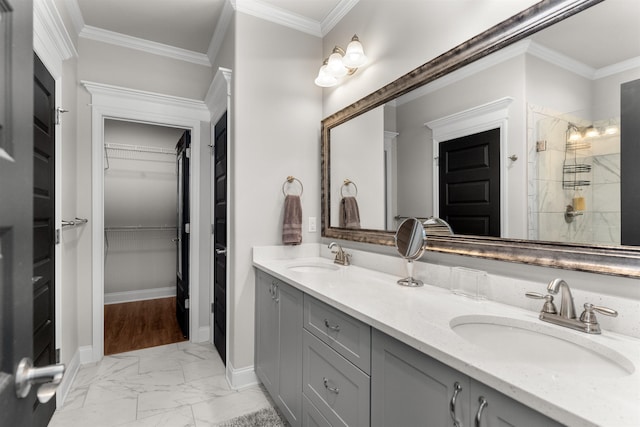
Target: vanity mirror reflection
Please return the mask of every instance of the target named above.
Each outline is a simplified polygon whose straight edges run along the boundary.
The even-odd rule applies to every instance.
[[[639,112],[625,116],[625,102],[633,104],[640,95],[640,7],[636,2],[625,0],[569,0],[542,2],[461,45],[322,121],[323,167],[323,236],[364,242],[393,245],[393,231],[404,218],[440,216],[450,223],[456,236],[436,238],[428,242],[431,250],[618,275],[639,276],[640,251],[631,245],[640,245],[640,227],[627,216],[638,201],[632,182],[640,182],[636,165],[640,153],[627,142],[634,138],[631,124]],[[345,176],[359,183],[360,230],[341,228],[335,217],[340,201],[340,187]],[[467,164],[481,164],[480,170],[465,170]],[[471,212],[468,207],[487,206]],[[354,170],[355,162],[364,166]]]

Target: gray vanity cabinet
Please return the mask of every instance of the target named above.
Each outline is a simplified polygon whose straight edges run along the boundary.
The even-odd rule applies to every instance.
[[[302,402],[302,349],[303,293],[296,289],[272,277],[261,271],[256,271],[256,373],[282,412],[293,427],[301,426]]]
[[[393,425],[408,427],[419,426],[435,427],[455,425],[454,416],[461,426],[492,427],[516,426],[521,427],[553,427],[562,425],[543,415],[484,385],[377,330],[373,330],[372,337],[371,406],[371,427],[381,427]],[[480,418],[476,421],[481,403],[481,398],[487,403],[483,406]]]

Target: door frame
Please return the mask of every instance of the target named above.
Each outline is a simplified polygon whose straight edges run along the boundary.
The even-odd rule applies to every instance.
[[[213,156],[213,147],[215,136],[215,125],[225,112],[227,112],[227,186],[226,190],[227,198],[227,221],[226,228],[227,236],[230,236],[230,228],[231,218],[229,214],[231,197],[230,181],[232,160],[231,150],[229,150],[231,138],[231,86],[232,70],[220,66],[215,75],[205,99],[210,112],[210,138],[209,147],[211,147],[210,158],[210,192],[212,196],[215,183]],[[210,250],[212,255],[210,265],[209,300],[209,308],[214,302],[215,276],[215,263],[213,259],[215,248],[213,229],[215,210],[215,200],[211,196],[209,208],[209,221],[210,225],[209,240]],[[209,309],[209,315],[210,329],[209,342],[213,344],[214,324],[213,310]],[[230,294],[226,292],[226,324],[230,326]],[[227,239],[227,261],[226,280],[229,285],[229,266],[232,254],[228,247],[231,240]],[[229,335],[227,332],[226,341],[227,379],[232,377],[229,370]]]
[[[146,123],[186,129],[191,131],[191,166],[189,180],[190,198],[190,243],[189,248],[192,255],[189,264],[190,290],[190,342],[206,341],[208,335],[201,337],[199,321],[200,296],[199,281],[199,257],[194,254],[199,254],[200,186],[200,170],[201,122],[209,122],[209,112],[205,104],[201,101],[87,81],[80,81],[91,96],[92,191],[91,235],[92,239],[92,306],[93,310],[92,327],[92,362],[100,361],[104,355],[104,232],[104,123],[106,119],[111,119]]]
[[[502,236],[509,236],[509,229],[508,210],[506,194],[508,189],[507,172],[510,165],[507,156],[509,106],[515,98],[505,97],[494,101],[438,119],[427,122],[424,125],[432,130],[433,156],[433,171],[432,175],[433,189],[433,216],[439,217],[439,143],[450,140],[497,128],[500,132],[500,211],[501,221],[500,228]]]

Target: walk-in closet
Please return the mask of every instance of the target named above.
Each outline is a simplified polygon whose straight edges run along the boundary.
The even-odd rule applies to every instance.
[[[180,240],[178,235],[179,199],[179,176],[182,171],[178,164],[176,145],[186,130],[147,124],[115,120],[106,120],[104,128],[104,240],[105,244],[104,275],[104,296],[105,354],[112,354],[185,340],[176,319],[176,277],[180,266],[177,260]]]

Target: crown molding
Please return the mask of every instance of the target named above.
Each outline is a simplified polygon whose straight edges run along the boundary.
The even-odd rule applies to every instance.
[[[323,37],[329,33],[337,24],[360,0],[341,0],[337,6],[329,13],[321,23],[321,36]]]
[[[222,12],[217,21],[214,32],[207,51],[207,55],[211,64],[214,64],[217,56],[221,48],[227,31],[233,16],[234,7],[230,2],[226,1],[223,6]]]
[[[71,18],[72,24],[77,35],[79,35],[85,25],[84,19],[82,15],[81,10],[77,1],[78,0],[65,0],[65,4],[68,12]]]
[[[341,0],[338,4],[325,18],[322,22],[317,21],[282,9],[276,7],[258,0],[230,0],[230,3],[236,11],[240,12],[284,26],[321,38],[325,36],[360,0]]]
[[[243,13],[287,27],[318,37],[322,37],[321,29],[319,22],[281,9],[262,2],[259,0],[236,0],[231,3],[238,12]]]
[[[35,0],[33,6],[33,37],[34,49],[41,59],[60,74],[61,70],[62,61],[79,56],[71,37],[67,31],[58,10],[52,1],[44,0]]]
[[[595,80],[635,68],[640,67],[640,57],[635,58],[605,67],[596,69],[551,49],[545,47],[531,40],[524,40],[499,50],[474,62],[410,92],[400,98],[396,105],[401,105],[433,92],[511,59],[524,54],[530,54],[547,62],[590,80]]]
[[[208,56],[205,54],[143,39],[126,35],[119,33],[91,26],[85,25],[79,35],[80,37],[132,49],[140,50],[144,52],[162,56],[206,66],[211,66]]]
[[[122,110],[126,110],[129,104],[141,105],[143,103],[147,104],[149,113],[163,113],[167,111],[173,111],[173,115],[176,116],[195,118],[201,121],[209,121],[209,111],[204,101],[135,89],[101,83],[86,81],[82,80],[81,83],[92,96],[92,105],[109,105],[117,106]]]

